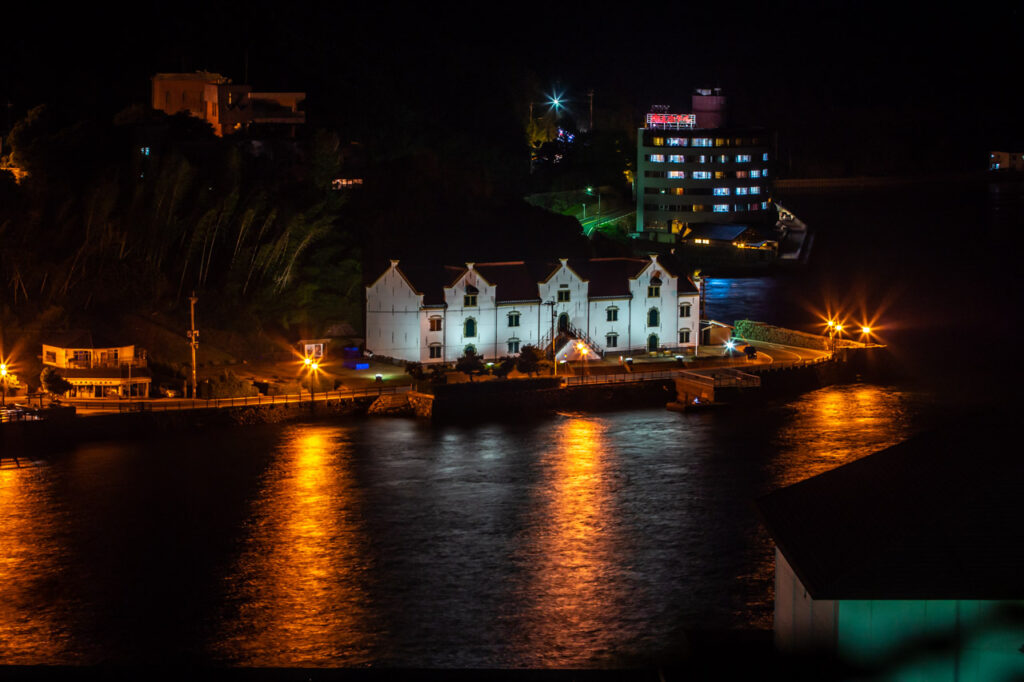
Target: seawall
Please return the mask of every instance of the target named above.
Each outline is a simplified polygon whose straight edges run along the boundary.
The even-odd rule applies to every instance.
[[[49,420],[13,422],[0,425],[0,459],[25,456],[36,453],[63,450],[82,442],[131,438],[158,437],[162,434],[208,427],[265,424],[333,418],[344,416],[364,414],[376,396],[351,399],[229,408],[216,408],[98,415],[53,421]]]

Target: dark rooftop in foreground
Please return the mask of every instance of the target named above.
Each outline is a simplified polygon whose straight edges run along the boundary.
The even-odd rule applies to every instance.
[[[951,426],[916,436],[905,442],[761,498],[757,504],[768,530],[805,587],[814,599],[1024,599],[1024,457],[1020,456],[1019,435],[1009,415],[960,420]]]

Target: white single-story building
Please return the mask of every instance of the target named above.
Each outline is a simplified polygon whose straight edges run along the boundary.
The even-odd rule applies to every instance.
[[[699,290],[692,280],[669,271],[654,255],[647,258],[603,258],[584,260],[561,259],[556,263],[499,262],[437,267],[393,262],[366,288],[366,348],[374,354],[407,361],[439,363],[454,362],[470,348],[487,359],[517,355],[525,344],[555,348],[559,359],[576,359],[580,341],[595,355],[666,351],[695,352],[699,340]]]

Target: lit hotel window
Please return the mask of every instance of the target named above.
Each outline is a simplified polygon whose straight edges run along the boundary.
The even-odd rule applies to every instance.
[[[735,160],[737,161],[735,162],[750,162],[751,160],[751,156],[749,155],[737,155]]]
[[[707,156],[705,155],[699,155],[697,159],[699,163],[703,164],[707,162]]]
[[[688,138],[669,137],[667,141],[667,146],[687,146]]]
[[[760,192],[760,187],[756,186],[752,186],[751,188],[750,186],[750,194],[759,194]]]
[[[753,178],[757,178],[761,177],[761,171],[757,170],[751,170],[750,173],[749,177]]]
[[[737,187],[736,190],[736,194],[739,195],[745,195],[748,193],[748,189],[745,187]]]
[[[719,155],[718,158],[718,162],[723,163],[725,163],[729,161],[729,156],[727,155]]]
[[[744,170],[740,170],[735,172],[735,174],[737,178],[747,178],[748,176],[748,171]]]
[[[648,156],[648,161],[655,163],[661,163],[665,161],[665,156],[661,154],[652,154]]]
[[[652,140],[652,146],[664,146],[665,142],[663,137],[657,136],[659,137],[653,137]]]
[[[674,163],[685,163],[685,155],[669,155],[669,162]]]
[[[715,187],[713,193],[714,195],[719,196],[728,196],[730,193],[730,188],[726,187]]]
[[[715,204],[713,210],[715,212],[729,212],[729,204]]]
[[[709,138],[694,138],[693,141],[692,146],[699,147],[708,147],[712,146],[712,140]]]
[[[768,207],[768,202],[766,201],[764,202],[762,202],[761,207],[763,209],[767,209]]]
[[[711,171],[694,171],[692,175],[693,179],[711,179]]]
[[[685,171],[668,171],[667,177],[673,179],[682,179],[686,177]],[[694,173],[695,178],[698,173]]]
[[[767,153],[763,153],[762,158],[763,161],[768,161],[768,153],[766,152]]]

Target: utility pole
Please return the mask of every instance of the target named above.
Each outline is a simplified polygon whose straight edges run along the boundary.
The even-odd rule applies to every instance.
[[[191,351],[192,387],[192,398],[195,399],[197,392],[196,365],[196,351],[198,344],[199,332],[195,327],[195,305],[198,299],[193,291],[189,299],[190,303],[191,327],[187,334],[190,343]]]

